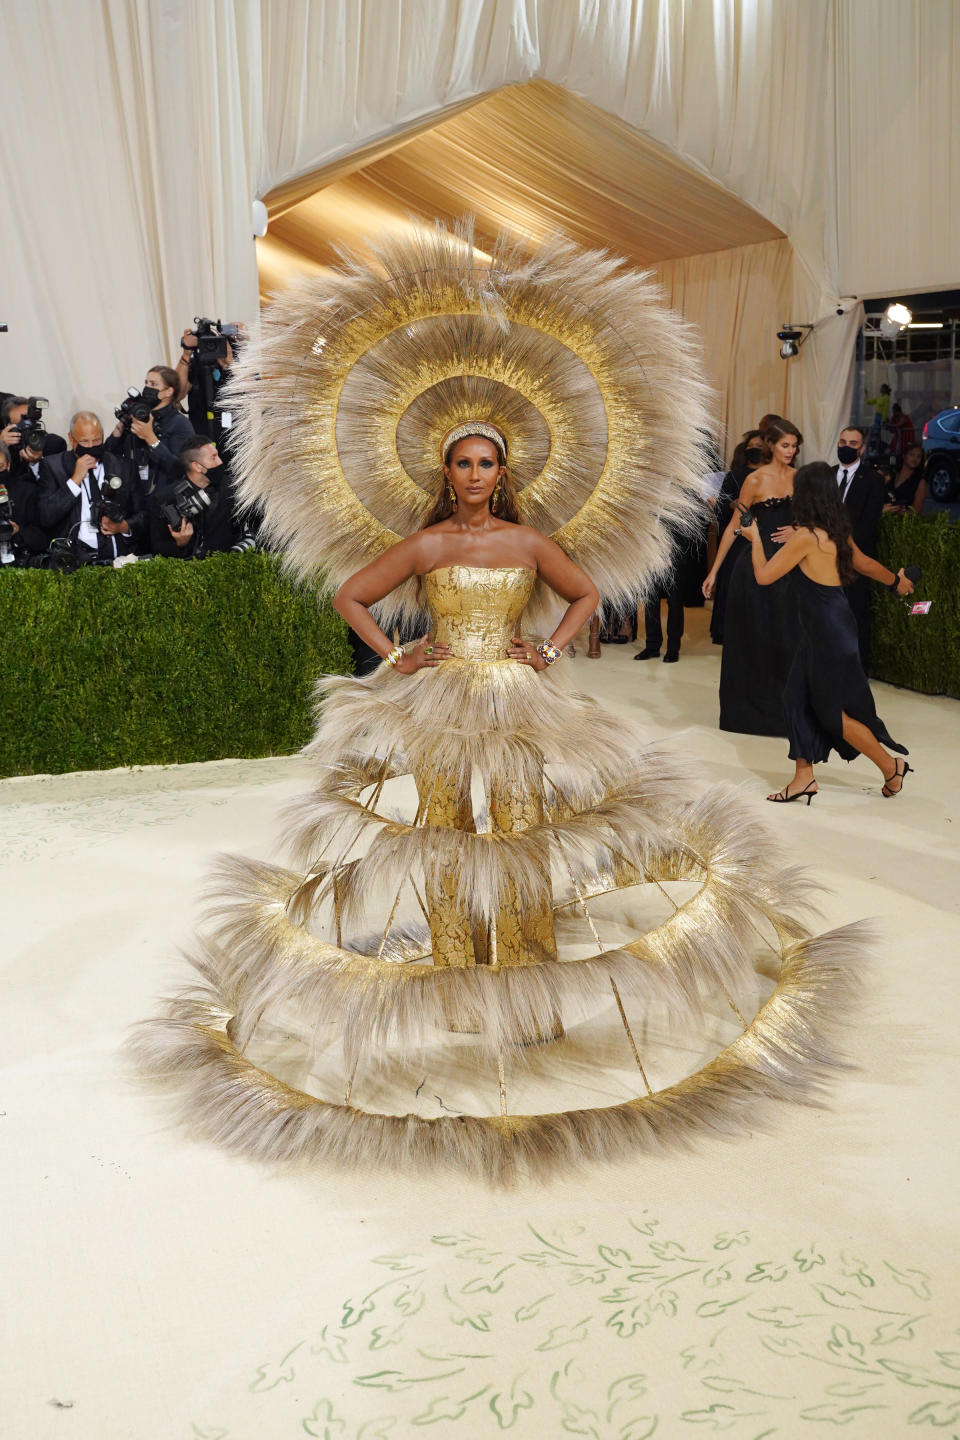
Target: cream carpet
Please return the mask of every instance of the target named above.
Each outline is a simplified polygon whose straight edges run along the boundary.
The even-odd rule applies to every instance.
[[[878,709],[917,767],[900,800],[883,801],[868,763],[825,767],[816,804],[774,809],[762,797],[789,777],[783,742],[722,734],[716,729],[719,652],[708,644],[703,615],[692,612],[680,665],[633,664],[633,647],[606,647],[601,662],[572,661],[574,680],[717,778],[746,786],[763,818],[825,883],[824,925],[874,916],[881,927],[869,997],[848,1044],[859,1071],[837,1084],[828,1110],[783,1109],[772,1132],[703,1143],[695,1153],[630,1162],[503,1194],[447,1177],[265,1171],[187,1139],[126,1073],[118,1050],[126,1033],[175,982],[208,857],[220,849],[278,856],[278,809],[304,786],[303,762],[294,758],[0,782],[0,853],[4,866],[2,1060],[4,1346],[0,1435],[20,1440],[282,1440],[394,1440],[423,1433],[444,1437],[730,1437],[960,1435],[960,1257],[957,1246],[958,1136],[957,940],[960,935],[960,753],[957,703],[876,686]]]

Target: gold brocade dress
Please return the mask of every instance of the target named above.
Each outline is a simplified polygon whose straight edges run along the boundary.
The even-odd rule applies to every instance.
[[[829,1033],[841,1016],[859,939],[851,930],[813,939],[796,914],[801,882],[781,861],[749,802],[727,790],[690,784],[678,762],[648,745],[634,727],[567,686],[563,662],[541,673],[506,656],[537,582],[534,570],[455,565],[422,577],[435,640],[451,647],[453,658],[409,676],[383,665],[370,677],[326,677],[319,683],[320,721],[307,753],[318,772],[316,785],[289,814],[293,870],[235,857],[221,861],[210,932],[194,958],[203,980],[142,1029],[137,1045],[144,1068],[179,1092],[187,1115],[203,1133],[259,1159],[326,1157],[374,1162],[447,1161],[490,1179],[648,1148],[704,1130],[729,1132],[753,1122],[767,1096],[802,1098],[836,1061]],[[647,1051],[650,1016],[699,1029],[691,1072],[677,1076]],[[437,1056],[449,1075],[469,1054],[477,1081],[461,1080],[458,1112],[426,1109],[422,1079]],[[604,1039],[591,1066],[580,1037],[608,1024],[637,1091],[599,1099],[611,1053]],[[594,906],[612,895],[636,924],[606,940],[598,931]],[[562,1082],[567,1053],[584,1087],[571,1099]],[[292,1044],[304,1058],[298,1069],[271,1059]],[[717,1013],[732,1032],[716,1031]]]
[[[536,573],[527,569],[480,569],[453,565],[431,572],[424,577],[425,599],[430,612],[434,642],[450,646],[455,661],[467,666],[473,684],[485,690],[502,683],[525,685],[537,679],[531,671],[505,655],[533,589]],[[449,965],[522,963],[532,955],[539,959],[557,959],[549,876],[541,892],[522,895],[509,881],[495,913],[491,914],[486,928],[471,925],[469,913],[457,900],[455,875],[446,874],[426,888],[433,964]],[[446,769],[442,736],[432,761],[419,763],[416,779],[424,824],[476,832],[469,781],[465,768],[456,764]],[[542,823],[544,816],[542,771],[521,787],[511,784],[508,776],[484,773],[490,830],[519,834]],[[448,746],[458,745],[453,733]]]

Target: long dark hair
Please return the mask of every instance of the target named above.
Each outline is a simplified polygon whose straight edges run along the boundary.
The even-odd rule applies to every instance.
[[[761,431],[757,429],[752,429],[745,432],[734,450],[730,465],[730,469],[734,471],[746,470],[749,466],[746,457],[746,451],[754,439],[762,439]]]
[[[800,528],[824,530],[836,546],[837,568],[841,584],[847,586],[856,579],[851,546],[851,529],[848,513],[840,497],[836,476],[830,466],[823,462],[813,462],[800,467],[794,479],[793,496],[794,523]]]
[[[177,410],[182,410],[181,401],[183,397],[181,393],[181,378],[176,370],[162,364],[150,366],[150,372],[159,374],[163,380],[165,386],[172,388],[173,394],[169,403],[171,408]]]
[[[894,478],[894,481],[904,466],[907,454],[915,450],[920,452],[921,458],[921,464],[911,473],[917,477],[918,481],[925,478],[925,469],[926,455],[920,442],[913,441],[904,447]]]
[[[516,489],[500,447],[487,436],[477,436],[491,444],[496,453],[499,465],[504,469],[491,500],[490,511],[497,518],[510,523],[522,523]],[[456,514],[456,507],[451,496],[451,486],[441,469],[439,493],[432,508],[421,528],[426,529]],[[451,455],[457,446],[452,446]]]
[[[803,436],[797,427],[789,420],[778,417],[768,424],[762,435],[765,462],[769,463],[773,457],[774,446],[782,438],[789,435],[797,438],[797,449],[794,460],[803,444]]]

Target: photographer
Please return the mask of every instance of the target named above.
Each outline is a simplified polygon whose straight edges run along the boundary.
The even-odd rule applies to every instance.
[[[186,395],[189,415],[194,431],[218,442],[230,425],[224,423],[217,401],[220,388],[228,378],[236,350],[246,337],[246,327],[238,323],[225,324],[197,316],[194,330],[184,330],[182,338],[182,352],[177,364],[177,373],[180,380],[181,393]]]
[[[147,372],[141,393],[132,392],[118,409],[118,423],[106,444],[106,452],[131,460],[138,470],[142,492],[147,495],[176,476],[181,448],[192,432],[191,424],[179,408],[180,382],[176,371],[162,365],[153,367]]]
[[[34,467],[34,478],[37,478],[37,467],[41,458],[60,453],[66,448],[63,438],[47,431],[42,421],[43,407],[50,403],[43,397],[29,397],[10,395],[5,398],[0,408],[0,441],[9,448],[11,470],[17,470],[22,460]]]
[[[216,447],[206,436],[193,434],[183,446],[180,455],[185,477],[172,484],[160,487],[151,494],[149,505],[149,525],[151,548],[154,554],[183,558],[200,558],[216,551],[229,551],[235,544],[241,531],[234,514],[233,492]]]
[[[147,536],[147,518],[142,505],[141,491],[129,466],[106,450],[101,423],[93,412],[81,411],[73,416],[69,433],[70,449],[44,462],[41,492],[37,506],[39,522],[56,538],[70,539],[79,560],[106,563],[142,548]]]
[[[0,563],[7,564],[26,555],[44,554],[49,547],[49,537],[38,521],[37,512],[39,485],[29,470],[24,475],[22,466],[16,475],[10,469],[10,449],[0,441]]]

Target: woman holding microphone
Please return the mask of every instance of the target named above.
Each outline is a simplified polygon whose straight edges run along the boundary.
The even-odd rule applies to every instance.
[[[902,568],[896,576],[877,561],[863,554],[851,539],[849,522],[830,466],[819,462],[803,466],[796,474],[793,490],[794,534],[768,559],[751,512],[741,506],[740,531],[751,543],[754,576],[759,586],[771,585],[795,569],[798,575],[795,592],[801,636],[784,691],[784,709],[795,774],[784,788],[766,798],[778,804],[805,798],[808,805],[818,790],[813,766],[826,761],[832,748],[846,761],[864,753],[883,773],[882,795],[887,799],[899,793],[911,766],[891,755],[885,746],[905,757],[907,749],[893,740],[877,715],[869,684],[860,660],[856,623],[843,589],[862,573],[900,595],[909,595],[915,587]]]

